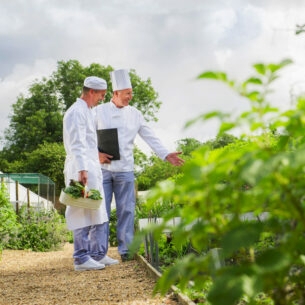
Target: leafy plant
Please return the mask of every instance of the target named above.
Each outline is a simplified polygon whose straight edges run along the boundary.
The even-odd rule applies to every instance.
[[[63,244],[71,239],[65,223],[64,217],[59,214],[55,209],[49,210],[30,208],[23,206],[18,216],[18,221],[20,225],[18,230],[14,236],[12,236],[7,247],[13,249],[30,249],[34,251],[46,251],[59,249]]]
[[[248,126],[247,132],[240,136],[240,140],[219,149],[212,150],[204,146],[199,148],[185,164],[182,175],[174,181],[163,181],[151,192],[150,201],[152,205],[160,199],[183,204],[178,210],[181,221],[178,226],[172,227],[174,242],[179,246],[190,240],[196,252],[185,255],[172,266],[166,269],[157,284],[156,291],[166,292],[174,284],[179,284],[180,289],[186,289],[191,280],[197,290],[205,289],[206,283],[212,282],[207,298],[211,304],[242,304],[304,304],[305,296],[304,288],[305,282],[305,243],[304,239],[305,225],[304,176],[305,160],[305,98],[299,97],[295,109],[282,112],[271,106],[267,99],[271,91],[270,87],[277,78],[279,70],[291,63],[289,59],[279,63],[265,64],[260,63],[253,66],[256,74],[240,84],[233,81],[223,72],[205,72],[200,75],[199,79],[212,79],[222,81],[248,99],[251,109],[231,119],[229,115],[217,111],[202,115],[187,124],[189,125],[200,120],[206,121],[211,118],[218,118],[220,122],[219,135],[236,128]],[[169,211],[160,225],[150,228],[157,239],[167,226],[167,221],[175,216]],[[220,248],[226,264],[217,264],[210,248]],[[254,219],[245,222],[242,216],[250,212]],[[228,264],[237,254],[243,256],[236,261]],[[270,242],[264,244],[266,237],[272,238]],[[268,215],[266,220],[261,215]]]
[[[99,200],[103,199],[99,191],[100,190],[93,189],[87,190],[85,186],[79,182],[71,179],[69,186],[66,187],[63,191],[71,196],[71,197],[76,198],[87,198],[95,200]]]
[[[9,201],[9,197],[4,183],[1,183],[0,188],[0,255],[2,250],[3,249],[7,247],[12,236],[17,233],[18,227],[17,217],[12,205]]]

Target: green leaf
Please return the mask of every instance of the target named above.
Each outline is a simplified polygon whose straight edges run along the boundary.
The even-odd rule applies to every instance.
[[[213,112],[206,113],[199,116],[191,120],[187,121],[187,122],[184,127],[186,128],[196,123],[201,120],[201,121],[205,121],[214,118],[218,118],[222,120],[223,119],[226,117],[228,117],[228,115],[222,112],[218,111],[211,111]]]
[[[246,93],[245,96],[246,97],[252,101],[258,101],[260,97],[261,93],[258,91],[251,91],[253,92]]]
[[[250,78],[246,80],[243,84],[245,85],[249,84],[253,84],[262,85],[263,83],[261,79],[256,77],[250,77]]]
[[[279,78],[279,76],[274,74],[272,75],[271,75],[269,79],[269,83],[273,82],[274,81]],[[270,93],[273,91],[271,90],[267,91]]]
[[[260,177],[260,176],[264,174],[265,166],[263,160],[253,158],[253,159],[248,161],[245,165],[240,174],[241,179],[243,179],[252,185],[255,185]]]
[[[194,257],[194,255],[190,254],[177,261],[174,265],[166,269],[162,275],[158,280],[154,289],[154,293],[160,292],[161,294],[165,294],[171,287],[180,280],[181,288],[185,288],[191,278],[195,274],[191,274],[195,272],[194,268],[190,268],[189,265],[196,265],[197,258]]]
[[[210,112],[203,115],[204,119],[208,119],[217,117],[223,119],[225,115],[222,112],[218,111],[212,111],[214,112]]]
[[[256,122],[251,124],[251,129],[249,130],[253,131],[257,130],[257,129],[265,127],[264,126],[264,124],[260,122]]]
[[[282,253],[280,249],[268,249],[258,257],[256,261],[256,265],[262,274],[263,273],[272,273],[280,271],[289,267],[290,264],[292,263],[291,258],[288,252],[283,252]]]
[[[229,274],[226,276],[224,276],[217,279],[212,287],[208,295],[208,300],[214,305],[233,305],[237,303],[241,299],[244,294],[244,290],[245,282],[251,280],[250,278],[233,276]],[[249,285],[247,282],[247,286]]]
[[[253,65],[253,66],[258,73],[262,75],[265,75],[266,73],[266,68],[264,64],[260,63],[256,64]]]
[[[227,81],[227,77],[226,73],[222,72],[218,72],[208,71],[203,73],[198,76],[198,79],[202,79],[203,78],[219,80],[223,81]]]
[[[236,128],[236,124],[234,123],[227,122],[223,122],[220,127],[219,132],[219,134],[222,134],[234,128],[235,126]]]
[[[301,254],[303,255],[300,255],[300,260],[304,266],[305,264],[305,255]]]
[[[293,63],[294,62],[290,59],[285,59],[281,61],[280,64],[281,67],[285,67],[285,66]]]
[[[268,69],[272,72],[274,73],[275,72],[281,68],[281,65],[277,64],[270,64],[267,66],[267,70]]]
[[[247,248],[251,246],[258,241],[262,228],[261,224],[256,222],[250,223],[245,222],[240,224],[239,226],[232,229],[225,234],[222,239],[221,244],[224,251],[224,255],[227,256],[232,254],[241,248]]]

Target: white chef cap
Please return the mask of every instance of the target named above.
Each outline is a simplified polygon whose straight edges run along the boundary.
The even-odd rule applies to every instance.
[[[84,86],[88,88],[90,88],[96,90],[106,90],[107,88],[107,84],[105,80],[101,78],[94,76],[88,76],[84,81]]]
[[[110,72],[111,81],[112,83],[112,87],[113,91],[122,90],[132,88],[132,87],[129,75],[128,70],[124,69],[120,69],[118,70],[117,70]]]

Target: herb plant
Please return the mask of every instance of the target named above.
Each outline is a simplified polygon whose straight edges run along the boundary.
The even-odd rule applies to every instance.
[[[171,201],[183,205],[178,211],[181,221],[178,226],[171,228],[175,245],[179,246],[189,241],[197,252],[187,254],[165,270],[156,287],[156,291],[166,292],[174,284],[185,290],[192,282],[194,290],[203,291],[208,287],[207,299],[210,304],[222,305],[247,304],[273,304],[277,305],[296,304],[304,304],[305,296],[305,205],[304,186],[305,164],[305,98],[299,95],[294,109],[282,111],[272,106],[268,100],[272,85],[279,76],[279,71],[292,62],[288,59],[277,63],[266,64],[260,63],[254,65],[255,74],[240,84],[230,79],[226,73],[209,71],[201,74],[199,78],[224,82],[249,101],[251,109],[233,117],[218,111],[201,115],[188,124],[217,118],[220,122],[219,135],[234,129],[246,130],[241,135],[239,141],[222,149],[211,150],[201,146],[183,166],[183,175],[175,181],[163,181],[154,188],[149,199],[152,205],[159,200]],[[151,228],[157,241],[167,227],[168,220],[176,216],[170,211],[163,216],[164,222]],[[226,264],[218,264],[209,248],[220,249]],[[245,221],[242,216],[250,212],[255,220]],[[269,217],[265,220],[260,217],[264,212]]]
[[[95,200],[101,200],[102,198],[101,194],[100,194],[99,190],[94,189],[90,189],[88,192],[85,186],[79,182],[71,179],[70,182],[69,186],[64,189],[64,192],[70,195],[71,197],[76,198],[87,198]]]

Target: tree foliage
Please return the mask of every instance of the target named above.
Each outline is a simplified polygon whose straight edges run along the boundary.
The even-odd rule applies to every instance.
[[[51,81],[44,80],[32,85],[30,89],[30,95],[27,99],[23,96],[19,96],[16,103],[12,105],[13,113],[10,119],[10,123],[9,127],[5,132],[5,136],[6,142],[2,153],[8,161],[13,161],[20,158],[24,152],[30,152],[37,148],[37,146],[45,141],[48,142],[62,142],[62,113],[61,108],[54,91],[54,87]]]
[[[208,140],[205,144],[205,145],[209,145],[212,148],[210,149],[215,149],[223,147],[231,143],[233,143],[238,140],[238,138],[230,134],[226,133],[218,135],[217,135],[215,140]]]
[[[37,172],[42,174],[50,178],[55,184],[57,193],[60,193],[60,190],[65,186],[63,173],[64,167],[63,168],[66,154],[62,143],[43,143],[38,146],[35,150],[30,153],[25,153],[26,159],[27,161],[24,166],[23,169],[24,172]]]
[[[67,110],[75,101],[77,97],[79,97],[83,86],[83,82],[86,77],[92,75],[100,77],[105,79],[108,85],[108,90],[104,100],[109,101],[111,97],[111,92],[110,79],[109,72],[114,69],[110,66],[103,66],[94,62],[87,67],[82,66],[77,60],[70,60],[66,62],[64,61],[59,61],[57,66],[57,70],[51,76],[51,80],[55,87],[59,102],[63,105],[63,111]]]
[[[157,182],[173,177],[181,173],[181,167],[176,167],[165,161],[160,159],[154,154],[148,158],[144,155],[140,155],[144,153],[135,150],[135,162],[138,166],[137,167],[136,175],[138,190],[147,190],[155,186]],[[190,158],[192,152],[202,145],[201,142],[193,138],[185,138],[177,141],[177,151],[182,151],[182,158],[185,159]]]
[[[191,153],[203,144],[195,138],[185,138],[178,141],[177,150],[182,152],[182,155],[186,157],[191,156]]]
[[[160,159],[160,158],[155,155],[151,155],[153,156],[149,157],[148,161],[145,165],[142,171],[137,177],[138,190],[147,190],[156,185],[156,183],[163,180],[174,176],[181,172],[181,168],[173,166],[170,163]]]
[[[103,66],[94,62],[88,66],[83,66],[76,60],[70,60],[68,61],[59,61],[57,65],[57,70],[52,73],[50,77],[46,77],[31,84],[27,95],[20,94],[17,99],[16,103],[12,105],[12,112],[9,125],[4,134],[4,147],[0,154],[0,166],[3,171],[12,172],[17,170],[22,173],[27,170],[31,171],[46,172],[42,162],[34,163],[30,154],[34,151],[41,149],[44,143],[62,143],[62,121],[64,113],[74,102],[76,98],[80,96],[83,85],[84,78],[91,75],[95,75],[104,78],[108,84],[108,89],[105,101],[109,101],[112,94],[112,90],[109,72],[114,69],[110,66]],[[158,99],[158,95],[152,86],[150,79],[142,80],[137,74],[135,70],[131,70],[130,73],[133,86],[133,98],[131,104],[137,107],[143,114],[146,120],[157,120],[156,115],[161,103]],[[57,162],[62,162],[61,153]],[[39,163],[42,167],[38,166]]]
[[[285,60],[279,63],[265,64],[260,63],[253,66],[257,74],[239,85],[224,73],[208,72],[201,74],[200,78],[215,79],[225,82],[243,96],[247,97],[251,105],[251,111],[244,112],[237,118],[231,120],[229,115],[218,112],[201,115],[198,119],[204,120],[217,116],[221,121],[219,135],[239,126],[247,124],[249,128],[249,133],[242,135],[240,140],[218,149],[212,150],[205,146],[200,147],[186,163],[183,169],[183,175],[177,179],[162,182],[151,192],[150,201],[152,205],[162,200],[183,204],[182,208],[165,214],[163,223],[154,228],[154,235],[157,239],[168,225],[168,220],[175,216],[181,216],[180,225],[172,228],[175,244],[181,245],[190,240],[195,251],[185,256],[164,272],[156,287],[157,291],[166,292],[174,283],[185,289],[191,280],[197,290],[204,289],[210,282],[207,298],[211,304],[242,304],[262,304],[262,299],[267,299],[274,304],[304,304],[305,266],[305,246],[304,236],[305,228],[304,179],[305,157],[305,97],[299,97],[296,108],[283,112],[271,106],[267,99],[271,86],[278,76],[278,72],[292,61]],[[210,248],[221,249],[225,264],[220,264]],[[273,241],[264,244],[267,236]],[[244,215],[253,215],[247,221]]]
[[[142,166],[138,166],[136,174],[137,182],[138,186],[138,190],[147,190],[155,186],[159,182],[166,179],[174,177],[182,172],[181,168],[173,166],[169,163],[159,159],[155,154],[150,157],[140,158],[141,154],[136,150],[135,163]],[[224,135],[219,135],[214,139],[208,140],[207,142],[203,143],[198,140],[194,138],[185,138],[177,141],[177,146],[176,150],[182,152],[182,158],[186,160],[192,158],[192,155],[196,150],[205,145],[211,149],[215,149],[221,147],[223,147],[237,140],[237,138],[229,134],[222,134]]]

